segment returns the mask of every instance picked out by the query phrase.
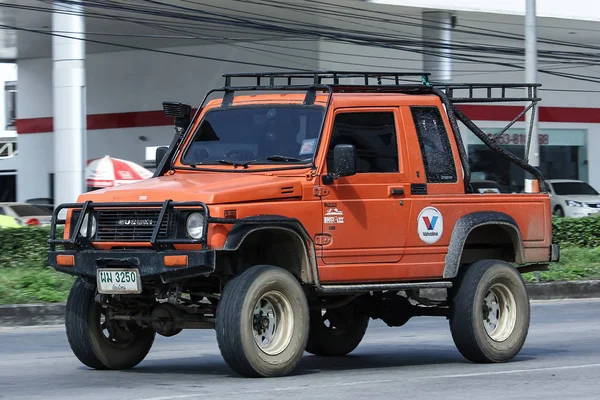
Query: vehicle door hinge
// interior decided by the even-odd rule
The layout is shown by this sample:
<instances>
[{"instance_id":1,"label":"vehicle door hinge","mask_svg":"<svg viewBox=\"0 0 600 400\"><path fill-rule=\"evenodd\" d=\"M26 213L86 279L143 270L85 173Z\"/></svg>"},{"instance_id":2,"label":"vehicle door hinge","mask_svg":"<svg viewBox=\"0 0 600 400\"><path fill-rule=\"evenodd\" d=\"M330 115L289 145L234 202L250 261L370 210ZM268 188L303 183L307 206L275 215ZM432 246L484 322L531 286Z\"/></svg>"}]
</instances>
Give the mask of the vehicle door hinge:
<instances>
[{"instance_id":1,"label":"vehicle door hinge","mask_svg":"<svg viewBox=\"0 0 600 400\"><path fill-rule=\"evenodd\" d=\"M308 171L305 176L308 181L312 180L317 174L316 175L316 170L310 170L312 171Z\"/></svg>"},{"instance_id":2,"label":"vehicle door hinge","mask_svg":"<svg viewBox=\"0 0 600 400\"><path fill-rule=\"evenodd\" d=\"M314 195L318 197L328 196L330 193L330 189L326 187L322 186L315 186L314 189Z\"/></svg>"}]
</instances>

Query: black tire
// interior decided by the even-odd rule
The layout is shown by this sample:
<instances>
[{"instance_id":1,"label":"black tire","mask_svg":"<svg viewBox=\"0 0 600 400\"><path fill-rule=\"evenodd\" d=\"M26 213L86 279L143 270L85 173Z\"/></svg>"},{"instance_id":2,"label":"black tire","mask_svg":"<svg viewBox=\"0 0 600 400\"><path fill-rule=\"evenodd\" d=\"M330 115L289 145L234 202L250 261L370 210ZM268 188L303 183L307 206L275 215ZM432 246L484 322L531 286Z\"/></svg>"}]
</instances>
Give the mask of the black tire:
<instances>
[{"instance_id":1,"label":"black tire","mask_svg":"<svg viewBox=\"0 0 600 400\"><path fill-rule=\"evenodd\" d=\"M554 211L554 215L557 217L561 218L564 217L564 211L561 206L557 206Z\"/></svg>"},{"instance_id":2,"label":"black tire","mask_svg":"<svg viewBox=\"0 0 600 400\"><path fill-rule=\"evenodd\" d=\"M67 337L71 348L76 357L85 365L91 368L102 370L109 369L113 370L133 368L143 360L151 349L155 336L155 331L150 328L142 328L132 322L128 324L129 331L123 329L116 325L116 321L107 321L101 323L103 307L94 300L96 292L95 286L87 283L79 278L74 283L67 300L65 322ZM103 333L105 329L110 330L114 336L112 340Z\"/></svg>"},{"instance_id":3,"label":"black tire","mask_svg":"<svg viewBox=\"0 0 600 400\"><path fill-rule=\"evenodd\" d=\"M296 367L302 356L307 342L309 325L309 313L307 301L303 290L297 279L287 271L274 266L259 265L250 268L227 283L223 291L216 314L216 334L219 348L224 359L233 371L243 376L252 377L270 377L287 375ZM261 348L255 338L255 332L260 335L255 324L264 322L264 318L255 314L255 308L260 300L262 304L271 305L278 322L274 326L273 340ZM264 299L270 301L265 304ZM272 323L268 322L270 329Z\"/></svg>"},{"instance_id":4,"label":"black tire","mask_svg":"<svg viewBox=\"0 0 600 400\"><path fill-rule=\"evenodd\" d=\"M492 260L481 260L470 265L458 280L451 308L450 327L454 343L461 354L470 361L481 363L495 363L511 361L521 350L527 337L530 320L530 304L525 284L519 272L512 266L504 261ZM494 305L494 298L499 306Z\"/></svg>"},{"instance_id":5,"label":"black tire","mask_svg":"<svg viewBox=\"0 0 600 400\"><path fill-rule=\"evenodd\" d=\"M355 307L350 305L338 309L328 310L324 313L320 310L311 311L310 318L310 330L306 348L306 352L319 356L343 356L348 354L355 350L362 340L367 330L369 322L369 316L355 314ZM328 326L325 321L329 322Z\"/></svg>"}]
</instances>

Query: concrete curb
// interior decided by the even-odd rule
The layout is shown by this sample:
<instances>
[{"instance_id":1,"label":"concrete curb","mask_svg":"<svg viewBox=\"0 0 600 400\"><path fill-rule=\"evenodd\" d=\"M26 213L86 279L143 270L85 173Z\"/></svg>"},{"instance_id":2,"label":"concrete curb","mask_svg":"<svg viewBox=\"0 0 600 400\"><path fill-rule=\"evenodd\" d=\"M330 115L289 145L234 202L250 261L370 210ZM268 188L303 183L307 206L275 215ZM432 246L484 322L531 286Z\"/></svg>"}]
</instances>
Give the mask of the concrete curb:
<instances>
[{"instance_id":1,"label":"concrete curb","mask_svg":"<svg viewBox=\"0 0 600 400\"><path fill-rule=\"evenodd\" d=\"M65 303L52 303L50 304L36 304L10 305L0 306L0 327L25 326L47 325L60 324L64 323ZM593 280L589 281L555 282L533 283L527 284L529 295L531 300L550 300L573 299L600 298L600 280ZM420 292L422 296L434 299L439 298L442 293L436 290L424 290Z\"/></svg>"},{"instance_id":2,"label":"concrete curb","mask_svg":"<svg viewBox=\"0 0 600 400\"><path fill-rule=\"evenodd\" d=\"M21 326L49 325L56 324L60 324L64 323L65 303L50 303L48 304L26 304L8 305L0 306L0 327Z\"/></svg>"},{"instance_id":3,"label":"concrete curb","mask_svg":"<svg viewBox=\"0 0 600 400\"><path fill-rule=\"evenodd\" d=\"M532 300L543 300L572 299L600 298L600 280L591 280L587 281L550 282L527 284L529 295Z\"/></svg>"}]
</instances>

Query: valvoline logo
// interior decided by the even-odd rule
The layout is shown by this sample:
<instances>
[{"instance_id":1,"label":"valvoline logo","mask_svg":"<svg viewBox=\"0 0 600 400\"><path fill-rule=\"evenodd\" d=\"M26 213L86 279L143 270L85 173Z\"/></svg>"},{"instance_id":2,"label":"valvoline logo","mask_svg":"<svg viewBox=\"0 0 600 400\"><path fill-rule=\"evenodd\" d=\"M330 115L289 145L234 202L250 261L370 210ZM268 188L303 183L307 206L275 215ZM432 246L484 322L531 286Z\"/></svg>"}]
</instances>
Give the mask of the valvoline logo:
<instances>
[{"instance_id":1,"label":"valvoline logo","mask_svg":"<svg viewBox=\"0 0 600 400\"><path fill-rule=\"evenodd\" d=\"M440 211L434 207L426 207L419 213L418 220L418 227L417 227L419 236L422 241L428 244L436 243L441 237L443 233L443 217Z\"/></svg>"},{"instance_id":2,"label":"valvoline logo","mask_svg":"<svg viewBox=\"0 0 600 400\"><path fill-rule=\"evenodd\" d=\"M430 220L428 216L423 216L423 219L428 230L433 230L435 227L438 217L439 216L435 216Z\"/></svg>"}]
</instances>

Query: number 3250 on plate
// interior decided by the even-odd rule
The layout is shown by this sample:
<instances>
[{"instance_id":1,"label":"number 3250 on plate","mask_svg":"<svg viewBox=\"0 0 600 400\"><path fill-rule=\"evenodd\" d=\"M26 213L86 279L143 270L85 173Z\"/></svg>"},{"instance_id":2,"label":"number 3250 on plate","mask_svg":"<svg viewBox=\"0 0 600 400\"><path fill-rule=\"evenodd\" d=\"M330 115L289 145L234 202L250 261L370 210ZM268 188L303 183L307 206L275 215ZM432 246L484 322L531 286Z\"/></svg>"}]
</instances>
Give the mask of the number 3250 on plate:
<instances>
[{"instance_id":1,"label":"number 3250 on plate","mask_svg":"<svg viewBox=\"0 0 600 400\"><path fill-rule=\"evenodd\" d=\"M139 270L135 269L117 269L99 268L97 271L97 282L98 292L104 294L136 294L141 293L141 282Z\"/></svg>"}]
</instances>

